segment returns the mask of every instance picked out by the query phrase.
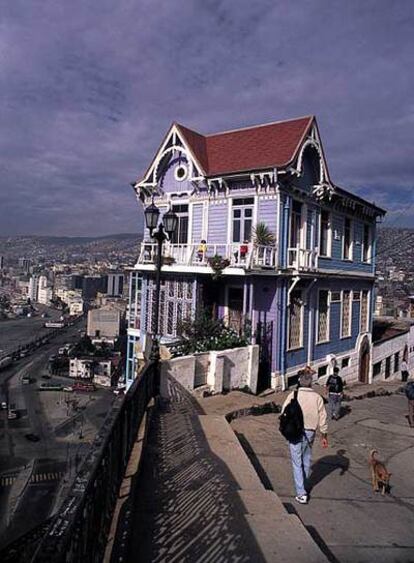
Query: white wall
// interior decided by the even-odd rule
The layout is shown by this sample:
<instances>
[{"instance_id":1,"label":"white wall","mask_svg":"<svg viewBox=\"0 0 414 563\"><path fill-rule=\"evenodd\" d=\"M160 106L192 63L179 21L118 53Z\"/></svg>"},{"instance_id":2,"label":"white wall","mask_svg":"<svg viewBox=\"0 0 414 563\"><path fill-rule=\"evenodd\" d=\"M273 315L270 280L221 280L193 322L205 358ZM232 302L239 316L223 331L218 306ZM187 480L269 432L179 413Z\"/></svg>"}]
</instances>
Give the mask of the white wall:
<instances>
[{"instance_id":1,"label":"white wall","mask_svg":"<svg viewBox=\"0 0 414 563\"><path fill-rule=\"evenodd\" d=\"M161 384L165 383L168 375L173 377L189 391L191 391L203 383L203 376L206 371L206 385L212 390L218 393L226 390L248 388L255 394L257 388L258 366L258 345L244 347L220 351L213 351L205 353L165 360L161 361ZM160 393L163 395L163 388Z\"/></svg>"},{"instance_id":2,"label":"white wall","mask_svg":"<svg viewBox=\"0 0 414 563\"><path fill-rule=\"evenodd\" d=\"M373 377L373 381L386 380L401 379L401 369L399 365L398 370L394 371L395 354L399 352L399 364L402 362L405 346L408 346L408 365L410 376L414 378L414 324L408 332L385 341L373 346L373 365L374 365L381 361L381 370L379 374ZM391 363L390 376L385 378L386 357L391 357Z\"/></svg>"}]
</instances>

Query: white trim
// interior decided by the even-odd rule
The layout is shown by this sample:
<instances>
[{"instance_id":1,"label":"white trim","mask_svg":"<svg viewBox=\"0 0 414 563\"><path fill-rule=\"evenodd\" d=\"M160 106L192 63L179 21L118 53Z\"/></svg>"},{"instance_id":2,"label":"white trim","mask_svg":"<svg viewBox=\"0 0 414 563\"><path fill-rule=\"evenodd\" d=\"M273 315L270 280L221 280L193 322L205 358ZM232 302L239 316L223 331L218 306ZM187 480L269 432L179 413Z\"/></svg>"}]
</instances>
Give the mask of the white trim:
<instances>
[{"instance_id":1,"label":"white trim","mask_svg":"<svg viewBox=\"0 0 414 563\"><path fill-rule=\"evenodd\" d=\"M209 202L210 201L206 200L202 202L203 207L202 226L202 237L204 240L208 240L209 215L209 211L210 207Z\"/></svg>"},{"instance_id":2,"label":"white trim","mask_svg":"<svg viewBox=\"0 0 414 563\"><path fill-rule=\"evenodd\" d=\"M193 241L192 239L193 235L193 207L194 203L189 201L188 206L188 228L187 245L191 245Z\"/></svg>"},{"instance_id":3,"label":"white trim","mask_svg":"<svg viewBox=\"0 0 414 563\"><path fill-rule=\"evenodd\" d=\"M227 213L227 244L232 244L233 224L232 211L233 213L233 200L232 198L228 198L227 203L227 208L228 206Z\"/></svg>"},{"instance_id":4,"label":"white trim","mask_svg":"<svg viewBox=\"0 0 414 563\"><path fill-rule=\"evenodd\" d=\"M189 170L188 167L183 164L178 164L174 169L174 177L176 181L180 182L184 181L188 178L189 174ZM178 177L178 171L181 169L185 170L184 171L184 176L180 177Z\"/></svg>"}]
</instances>

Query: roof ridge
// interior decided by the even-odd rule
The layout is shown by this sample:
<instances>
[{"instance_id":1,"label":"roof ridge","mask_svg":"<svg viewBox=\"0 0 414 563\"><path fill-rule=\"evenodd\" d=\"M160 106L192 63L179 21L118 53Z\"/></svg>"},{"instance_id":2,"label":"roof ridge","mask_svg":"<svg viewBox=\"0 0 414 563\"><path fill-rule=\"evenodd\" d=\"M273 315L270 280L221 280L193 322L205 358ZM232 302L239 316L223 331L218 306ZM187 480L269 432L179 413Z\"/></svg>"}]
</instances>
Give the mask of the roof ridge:
<instances>
[{"instance_id":1,"label":"roof ridge","mask_svg":"<svg viewBox=\"0 0 414 563\"><path fill-rule=\"evenodd\" d=\"M204 135L200 134L206 138L209 138L217 135L221 135L258 128L259 127L263 127L280 124L285 123L289 123L293 121L297 121L306 119L310 120L315 118L315 116L310 114L311 115L307 115L295 118L288 119L253 125L245 127L226 130L208 134Z\"/></svg>"}]
</instances>

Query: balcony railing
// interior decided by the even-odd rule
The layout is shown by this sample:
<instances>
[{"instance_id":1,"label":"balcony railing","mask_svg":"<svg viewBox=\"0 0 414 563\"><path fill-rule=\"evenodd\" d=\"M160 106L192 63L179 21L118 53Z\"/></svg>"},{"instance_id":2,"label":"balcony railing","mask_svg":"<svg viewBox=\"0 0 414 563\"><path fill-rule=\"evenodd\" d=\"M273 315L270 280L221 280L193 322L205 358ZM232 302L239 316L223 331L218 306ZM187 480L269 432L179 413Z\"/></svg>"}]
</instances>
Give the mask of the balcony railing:
<instances>
[{"instance_id":1,"label":"balcony railing","mask_svg":"<svg viewBox=\"0 0 414 563\"><path fill-rule=\"evenodd\" d=\"M74 481L72 489L64 501L31 561L35 563L92 563L103 560L107 539L120 486L138 430L149 402L154 395L154 387L156 374L155 364L149 364L139 378L135 380L123 399L119 398L109 413Z\"/></svg>"},{"instance_id":2,"label":"balcony railing","mask_svg":"<svg viewBox=\"0 0 414 563\"><path fill-rule=\"evenodd\" d=\"M294 270L299 271L313 271L317 269L317 265L318 249L311 250L298 247L288 248L288 254L287 267Z\"/></svg>"},{"instance_id":3,"label":"balcony railing","mask_svg":"<svg viewBox=\"0 0 414 563\"><path fill-rule=\"evenodd\" d=\"M213 244L207 244L204 249L198 244L170 244L166 243L163 252L165 265L169 263L173 264L189 266L208 266L210 258L217 255L229 260L231 267L235 267L247 269L264 268L271 268L273 269L277 267L277 249L273 246L257 246L251 243ZM138 264L154 264L157 256L157 244L149 242L142 242L138 260Z\"/></svg>"}]
</instances>

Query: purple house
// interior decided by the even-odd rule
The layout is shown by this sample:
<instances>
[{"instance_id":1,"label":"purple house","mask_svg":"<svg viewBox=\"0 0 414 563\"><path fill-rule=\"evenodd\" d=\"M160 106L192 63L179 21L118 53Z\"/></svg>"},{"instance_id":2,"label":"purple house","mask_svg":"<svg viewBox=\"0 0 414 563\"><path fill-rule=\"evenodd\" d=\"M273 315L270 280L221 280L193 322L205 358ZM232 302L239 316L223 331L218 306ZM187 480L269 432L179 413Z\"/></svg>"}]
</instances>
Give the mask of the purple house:
<instances>
[{"instance_id":1,"label":"purple house","mask_svg":"<svg viewBox=\"0 0 414 563\"><path fill-rule=\"evenodd\" d=\"M238 331L248 322L252 330L252 341L260 345L260 386L285 387L295 383L298 368L311 363L320 377L326 376L334 364L339 365L345 378L369 382L371 377L371 331L375 269L376 221L386 213L373 204L335 185L330 178L316 120L313 116L207 135L203 135L176 123L172 124L145 174L135 185L136 194L145 208L152 200L163 213L172 208L179 218L177 232L165 245L159 323L161 336L175 337L178 322L206 308ZM145 340L146 334L152 333L155 278L154 261L156 246L146 232L132 278L127 378L134 379L137 343ZM215 264L222 267L221 275L216 279L214 268Z\"/></svg>"}]
</instances>

